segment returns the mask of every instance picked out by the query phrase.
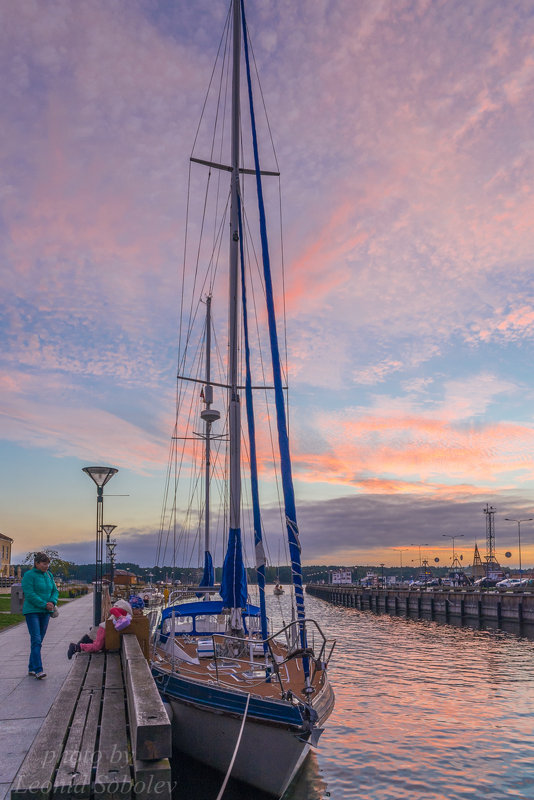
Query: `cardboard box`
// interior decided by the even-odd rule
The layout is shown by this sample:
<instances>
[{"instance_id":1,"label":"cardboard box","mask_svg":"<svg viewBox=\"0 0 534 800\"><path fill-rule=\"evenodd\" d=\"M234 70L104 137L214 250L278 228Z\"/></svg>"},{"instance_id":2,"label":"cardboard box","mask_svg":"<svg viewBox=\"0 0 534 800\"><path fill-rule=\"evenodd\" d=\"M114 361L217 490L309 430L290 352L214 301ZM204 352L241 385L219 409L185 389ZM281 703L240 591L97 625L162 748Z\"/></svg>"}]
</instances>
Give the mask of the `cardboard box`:
<instances>
[{"instance_id":1,"label":"cardboard box","mask_svg":"<svg viewBox=\"0 0 534 800\"><path fill-rule=\"evenodd\" d=\"M150 652L150 634L148 617L145 616L141 617L134 617L128 627L121 631L116 631L114 626L112 620L107 620L105 630L105 648L107 651L120 650L121 644L121 637L124 635L135 635L137 638L144 656L148 661Z\"/></svg>"}]
</instances>

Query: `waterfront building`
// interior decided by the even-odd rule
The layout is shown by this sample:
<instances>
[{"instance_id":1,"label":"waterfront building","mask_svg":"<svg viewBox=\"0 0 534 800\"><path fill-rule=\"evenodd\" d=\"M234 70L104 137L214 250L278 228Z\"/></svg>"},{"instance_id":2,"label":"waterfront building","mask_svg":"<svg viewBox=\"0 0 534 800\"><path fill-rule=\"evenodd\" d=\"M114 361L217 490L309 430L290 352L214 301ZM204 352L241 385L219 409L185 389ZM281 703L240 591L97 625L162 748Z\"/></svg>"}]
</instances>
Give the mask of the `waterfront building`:
<instances>
[{"instance_id":1,"label":"waterfront building","mask_svg":"<svg viewBox=\"0 0 534 800\"><path fill-rule=\"evenodd\" d=\"M126 570L120 569L116 569L114 572L114 584L117 586L131 586L137 583L140 579L134 573ZM103 577L109 578L109 576L105 576Z\"/></svg>"},{"instance_id":2,"label":"waterfront building","mask_svg":"<svg viewBox=\"0 0 534 800\"><path fill-rule=\"evenodd\" d=\"M346 570L340 569L336 571L332 571L331 580L332 584L342 585L348 584L352 584L352 570Z\"/></svg>"},{"instance_id":3,"label":"waterfront building","mask_svg":"<svg viewBox=\"0 0 534 800\"><path fill-rule=\"evenodd\" d=\"M12 574L11 565L11 550L13 539L0 533L0 577L8 577Z\"/></svg>"}]
</instances>

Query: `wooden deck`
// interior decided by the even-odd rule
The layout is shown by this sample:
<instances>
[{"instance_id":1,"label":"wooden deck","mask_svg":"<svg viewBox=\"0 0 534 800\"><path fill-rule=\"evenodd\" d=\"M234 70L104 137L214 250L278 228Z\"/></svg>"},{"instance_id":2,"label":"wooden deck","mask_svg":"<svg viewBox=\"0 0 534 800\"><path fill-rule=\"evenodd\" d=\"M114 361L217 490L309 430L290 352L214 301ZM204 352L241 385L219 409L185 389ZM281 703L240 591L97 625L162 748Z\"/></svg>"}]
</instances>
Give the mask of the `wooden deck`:
<instances>
[{"instance_id":1,"label":"wooden deck","mask_svg":"<svg viewBox=\"0 0 534 800\"><path fill-rule=\"evenodd\" d=\"M305 691L304 671L301 656L285 660L288 652L282 645L274 644L273 653L280 658L280 664L267 676L265 672L265 658L263 654L255 653L252 662L245 652L240 658L206 657L199 657L197 665L175 658L175 667L180 675L199 681L214 683L227 688L244 690L265 698L280 699L282 692L290 690L303 700L308 701L309 697ZM159 668L169 673L173 671L172 658L162 647L156 649L156 661ZM192 659L197 659L198 652L196 640L188 641L181 639L176 643ZM317 669L312 662L312 684L315 694L323 687L325 673Z\"/></svg>"}]
</instances>

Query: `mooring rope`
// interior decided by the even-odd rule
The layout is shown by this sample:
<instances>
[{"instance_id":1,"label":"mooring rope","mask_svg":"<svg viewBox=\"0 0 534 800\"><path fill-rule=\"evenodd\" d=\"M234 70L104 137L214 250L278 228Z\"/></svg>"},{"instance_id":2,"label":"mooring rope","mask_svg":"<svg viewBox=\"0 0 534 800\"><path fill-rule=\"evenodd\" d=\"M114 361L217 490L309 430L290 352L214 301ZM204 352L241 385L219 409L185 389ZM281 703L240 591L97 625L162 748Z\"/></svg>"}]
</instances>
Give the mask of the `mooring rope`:
<instances>
[{"instance_id":1,"label":"mooring rope","mask_svg":"<svg viewBox=\"0 0 534 800\"><path fill-rule=\"evenodd\" d=\"M250 693L248 694L243 717L240 730L234 751L232 758L219 793L216 800L221 800L231 773L240 744L244 728L247 715L250 698Z\"/></svg>"}]
</instances>

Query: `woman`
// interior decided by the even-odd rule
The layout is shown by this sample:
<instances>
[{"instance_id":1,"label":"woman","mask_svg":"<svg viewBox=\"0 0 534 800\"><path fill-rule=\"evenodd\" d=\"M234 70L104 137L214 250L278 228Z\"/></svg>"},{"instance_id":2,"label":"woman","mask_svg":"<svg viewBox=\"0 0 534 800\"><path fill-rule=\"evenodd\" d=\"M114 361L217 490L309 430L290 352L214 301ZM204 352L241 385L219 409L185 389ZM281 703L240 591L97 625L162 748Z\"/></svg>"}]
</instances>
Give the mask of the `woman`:
<instances>
[{"instance_id":1,"label":"woman","mask_svg":"<svg viewBox=\"0 0 534 800\"><path fill-rule=\"evenodd\" d=\"M33 676L37 679L42 679L47 676L43 669L41 654L41 648L46 632L51 614L54 612L58 597L58 591L51 572L49 571L50 559L45 552L37 552L34 556L34 567L25 573L22 579L22 587L24 594L23 613L25 617L31 640L31 646L28 670L28 675Z\"/></svg>"}]
</instances>

